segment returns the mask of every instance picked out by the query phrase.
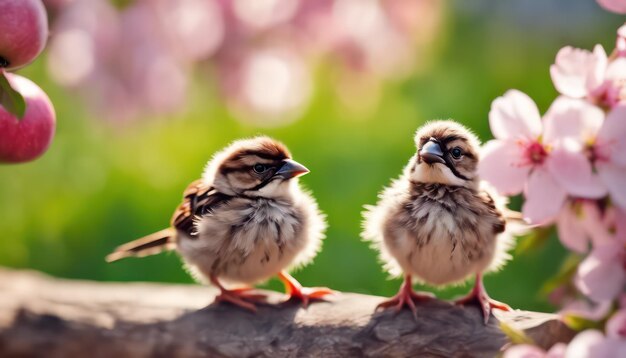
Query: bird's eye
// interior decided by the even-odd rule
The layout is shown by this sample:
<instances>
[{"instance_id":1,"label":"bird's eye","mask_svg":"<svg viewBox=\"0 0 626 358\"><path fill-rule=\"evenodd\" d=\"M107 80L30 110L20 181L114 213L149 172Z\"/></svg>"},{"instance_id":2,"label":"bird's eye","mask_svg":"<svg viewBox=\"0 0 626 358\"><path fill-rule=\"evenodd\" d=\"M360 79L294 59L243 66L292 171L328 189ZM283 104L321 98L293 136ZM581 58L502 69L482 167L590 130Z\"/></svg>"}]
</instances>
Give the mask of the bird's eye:
<instances>
[{"instance_id":1,"label":"bird's eye","mask_svg":"<svg viewBox=\"0 0 626 358\"><path fill-rule=\"evenodd\" d=\"M265 165L261 164L255 164L253 167L254 172L259 173L259 174L264 172L268 169L267 168Z\"/></svg>"},{"instance_id":2,"label":"bird's eye","mask_svg":"<svg viewBox=\"0 0 626 358\"><path fill-rule=\"evenodd\" d=\"M457 147L454 147L450 152L453 158L458 159L463 155L463 152L461 148Z\"/></svg>"}]
</instances>

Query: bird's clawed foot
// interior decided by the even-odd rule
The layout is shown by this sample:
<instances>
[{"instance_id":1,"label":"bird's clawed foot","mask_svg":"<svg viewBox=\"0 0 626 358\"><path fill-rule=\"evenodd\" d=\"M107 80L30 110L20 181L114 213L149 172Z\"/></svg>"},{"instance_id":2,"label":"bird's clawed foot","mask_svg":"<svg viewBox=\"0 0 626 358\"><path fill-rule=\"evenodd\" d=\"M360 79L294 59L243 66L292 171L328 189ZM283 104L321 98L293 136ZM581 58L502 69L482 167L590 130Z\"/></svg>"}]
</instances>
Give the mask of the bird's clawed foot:
<instances>
[{"instance_id":1,"label":"bird's clawed foot","mask_svg":"<svg viewBox=\"0 0 626 358\"><path fill-rule=\"evenodd\" d=\"M246 287L233 289L227 289L218 281L216 277L211 277L210 280L216 287L220 289L220 294L215 297L215 302L228 302L232 304L243 308L252 312L256 312L257 310L255 303L266 303L266 295L254 292L254 289L250 287Z\"/></svg>"},{"instance_id":2,"label":"bird's clawed foot","mask_svg":"<svg viewBox=\"0 0 626 358\"><path fill-rule=\"evenodd\" d=\"M377 305L376 309L385 309L393 307L397 315L405 306L408 306L412 313L414 318L417 319L417 314L416 303L425 302L435 299L434 294L423 292L415 292L412 288L411 276L407 275L398 293L389 299Z\"/></svg>"},{"instance_id":3,"label":"bird's clawed foot","mask_svg":"<svg viewBox=\"0 0 626 358\"><path fill-rule=\"evenodd\" d=\"M286 293L290 298L286 301L297 300L301 301L304 308L306 308L311 301L318 300L324 300L329 295L336 294L336 292L328 288L322 287L304 287L294 278L285 271L281 271L278 275L278 277L283 283L285 285Z\"/></svg>"},{"instance_id":4,"label":"bird's clawed foot","mask_svg":"<svg viewBox=\"0 0 626 358\"><path fill-rule=\"evenodd\" d=\"M482 276L477 274L475 284L472 290L469 294L454 301L455 304L459 305L478 304L482 310L485 325L487 324L491 314L492 309L497 309L505 311L510 311L511 307L504 303L491 299L488 295L484 287L482 280Z\"/></svg>"},{"instance_id":5,"label":"bird's clawed foot","mask_svg":"<svg viewBox=\"0 0 626 358\"><path fill-rule=\"evenodd\" d=\"M215 298L216 302L228 302L230 303L248 310L252 312L256 312L257 310L255 303L266 303L267 296L263 294L258 293L254 293L252 288L241 288L237 289L230 290L226 289L222 289L220 294Z\"/></svg>"}]
</instances>

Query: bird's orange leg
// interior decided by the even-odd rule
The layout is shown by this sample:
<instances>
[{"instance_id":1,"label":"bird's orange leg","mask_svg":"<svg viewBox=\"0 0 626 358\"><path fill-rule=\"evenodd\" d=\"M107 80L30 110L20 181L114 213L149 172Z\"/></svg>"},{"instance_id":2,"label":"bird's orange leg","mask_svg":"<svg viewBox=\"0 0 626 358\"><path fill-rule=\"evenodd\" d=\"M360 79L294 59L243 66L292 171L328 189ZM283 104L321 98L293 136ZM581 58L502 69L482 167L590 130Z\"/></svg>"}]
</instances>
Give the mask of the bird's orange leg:
<instances>
[{"instance_id":1,"label":"bird's orange leg","mask_svg":"<svg viewBox=\"0 0 626 358\"><path fill-rule=\"evenodd\" d=\"M423 292L417 292L413 290L411 276L406 274L403 282L397 294L387 300L380 303L376 309L382 308L385 309L393 307L397 314L400 312L404 306L408 306L415 318L417 318L416 302L424 302L435 299L434 294Z\"/></svg>"},{"instance_id":2,"label":"bird's orange leg","mask_svg":"<svg viewBox=\"0 0 626 358\"><path fill-rule=\"evenodd\" d=\"M472 304L478 304L481 308L483 315L485 324L487 324L493 308L505 311L510 311L511 307L504 303L491 299L485 290L482 278L482 274L478 273L476 276L474 287L469 294L454 301L455 304L463 305Z\"/></svg>"},{"instance_id":3,"label":"bird's orange leg","mask_svg":"<svg viewBox=\"0 0 626 358\"><path fill-rule=\"evenodd\" d=\"M220 294L215 299L216 302L228 302L253 312L258 311L254 303L256 302L265 303L266 295L250 292L253 288L248 287L232 289L226 289L215 276L211 275L210 278L211 283L220 289Z\"/></svg>"},{"instance_id":4,"label":"bird's orange leg","mask_svg":"<svg viewBox=\"0 0 626 358\"><path fill-rule=\"evenodd\" d=\"M278 274L278 278L282 281L285 286L286 294L290 296L288 300L297 299L302 301L302 305L306 308L311 300L323 300L325 296L336 293L332 290L324 287L304 287L293 277L285 271L282 271Z\"/></svg>"}]
</instances>

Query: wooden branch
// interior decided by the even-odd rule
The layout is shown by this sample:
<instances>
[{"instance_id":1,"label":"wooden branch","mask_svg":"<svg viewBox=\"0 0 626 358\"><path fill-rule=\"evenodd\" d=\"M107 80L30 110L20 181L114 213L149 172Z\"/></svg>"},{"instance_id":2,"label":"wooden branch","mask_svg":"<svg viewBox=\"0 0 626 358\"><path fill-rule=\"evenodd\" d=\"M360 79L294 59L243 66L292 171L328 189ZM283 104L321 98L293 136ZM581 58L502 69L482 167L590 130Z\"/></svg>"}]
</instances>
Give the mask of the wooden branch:
<instances>
[{"instance_id":1,"label":"wooden branch","mask_svg":"<svg viewBox=\"0 0 626 358\"><path fill-rule=\"evenodd\" d=\"M55 279L39 273L0 269L0 356L93 357L145 357L152 356L175 357L357 357L361 356L480 357L494 357L507 342L494 317L485 327L478 307L458 307L439 301L418 307L417 323L408 311L395 315L391 312L373 313L381 297L344 293L331 302L312 303L307 310L294 303L262 307L256 315L226 304L211 304L215 291L209 288L193 285L170 285L139 283L104 283ZM498 314L499 319L523 330L545 348L559 341L569 342L573 334L554 315L522 311ZM282 300L282 295L269 293L272 300Z\"/></svg>"}]
</instances>

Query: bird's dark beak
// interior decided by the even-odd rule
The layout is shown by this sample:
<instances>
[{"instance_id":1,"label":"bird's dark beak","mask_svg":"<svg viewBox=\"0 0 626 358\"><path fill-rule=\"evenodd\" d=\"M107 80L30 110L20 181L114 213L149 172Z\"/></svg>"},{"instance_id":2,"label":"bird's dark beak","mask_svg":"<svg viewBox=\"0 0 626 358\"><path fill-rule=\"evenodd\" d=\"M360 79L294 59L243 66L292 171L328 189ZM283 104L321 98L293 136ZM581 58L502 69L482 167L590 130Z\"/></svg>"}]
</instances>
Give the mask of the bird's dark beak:
<instances>
[{"instance_id":1,"label":"bird's dark beak","mask_svg":"<svg viewBox=\"0 0 626 358\"><path fill-rule=\"evenodd\" d=\"M422 147L419 153L420 158L425 162L429 164L439 163L446 164L443 152L439 144L436 139L430 138L428 142Z\"/></svg>"},{"instance_id":2,"label":"bird's dark beak","mask_svg":"<svg viewBox=\"0 0 626 358\"><path fill-rule=\"evenodd\" d=\"M309 172L309 171L306 167L299 163L290 159L283 160L283 165L279 169L273 176L276 177L281 177L286 180L292 178L303 175Z\"/></svg>"}]
</instances>

